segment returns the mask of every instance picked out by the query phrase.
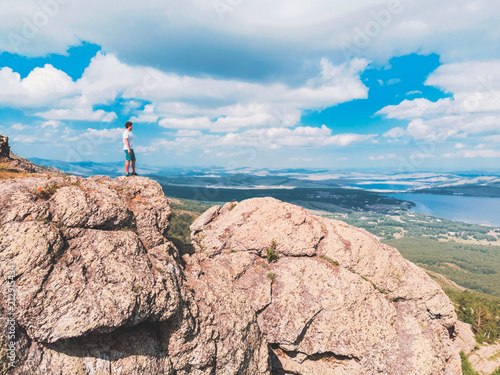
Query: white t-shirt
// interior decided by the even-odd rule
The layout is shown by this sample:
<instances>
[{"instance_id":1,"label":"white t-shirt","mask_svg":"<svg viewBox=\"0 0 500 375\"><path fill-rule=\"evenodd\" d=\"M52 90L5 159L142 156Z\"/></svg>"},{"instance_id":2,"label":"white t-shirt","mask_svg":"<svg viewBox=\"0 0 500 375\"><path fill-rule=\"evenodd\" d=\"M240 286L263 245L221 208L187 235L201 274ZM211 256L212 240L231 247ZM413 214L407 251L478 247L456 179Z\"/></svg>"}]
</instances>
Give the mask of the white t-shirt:
<instances>
[{"instance_id":1,"label":"white t-shirt","mask_svg":"<svg viewBox=\"0 0 500 375\"><path fill-rule=\"evenodd\" d=\"M131 131L125 130L123 134L124 150L128 150L128 148L125 142L125 139L128 139L129 143L130 149L133 149L133 138L134 140L133 134Z\"/></svg>"}]
</instances>

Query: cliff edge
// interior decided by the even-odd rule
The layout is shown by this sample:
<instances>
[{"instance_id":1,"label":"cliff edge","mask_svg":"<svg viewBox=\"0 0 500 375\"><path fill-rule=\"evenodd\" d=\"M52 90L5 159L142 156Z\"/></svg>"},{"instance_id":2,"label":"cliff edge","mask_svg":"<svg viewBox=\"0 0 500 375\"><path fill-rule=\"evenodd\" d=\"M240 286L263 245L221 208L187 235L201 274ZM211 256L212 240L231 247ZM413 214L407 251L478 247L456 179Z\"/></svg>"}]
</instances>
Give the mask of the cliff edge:
<instances>
[{"instance_id":1,"label":"cliff edge","mask_svg":"<svg viewBox=\"0 0 500 375\"><path fill-rule=\"evenodd\" d=\"M11 351L1 349L0 373L25 374L317 374L461 374L456 338L458 325L452 304L437 284L394 249L382 244L371 234L340 222L309 215L301 208L267 197L213 207L192 224L193 251L183 255L167 238L171 210L159 184L147 178L110 178L99 176L86 179L71 177L8 179L0 184L0 327L5 333L14 326L15 367L9 368ZM16 299L13 319L10 313L8 280L13 269L15 274ZM10 347L5 335L0 338L0 348Z\"/></svg>"}]
</instances>

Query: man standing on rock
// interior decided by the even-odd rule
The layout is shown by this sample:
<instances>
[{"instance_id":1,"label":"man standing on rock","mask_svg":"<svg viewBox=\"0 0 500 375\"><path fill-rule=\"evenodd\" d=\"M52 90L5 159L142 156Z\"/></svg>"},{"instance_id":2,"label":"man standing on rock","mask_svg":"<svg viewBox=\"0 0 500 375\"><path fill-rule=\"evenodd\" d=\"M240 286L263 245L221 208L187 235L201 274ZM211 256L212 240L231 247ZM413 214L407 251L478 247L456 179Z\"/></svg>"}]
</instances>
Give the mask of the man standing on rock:
<instances>
[{"instance_id":1,"label":"man standing on rock","mask_svg":"<svg viewBox=\"0 0 500 375\"><path fill-rule=\"evenodd\" d=\"M124 149L126 158L125 167L126 172L126 176L137 176L135 169L136 157L133 148L133 132L132 134L133 126L133 122L127 121L125 125L126 130L124 131L123 136ZM129 173L129 168L131 162L132 166L132 173Z\"/></svg>"}]
</instances>

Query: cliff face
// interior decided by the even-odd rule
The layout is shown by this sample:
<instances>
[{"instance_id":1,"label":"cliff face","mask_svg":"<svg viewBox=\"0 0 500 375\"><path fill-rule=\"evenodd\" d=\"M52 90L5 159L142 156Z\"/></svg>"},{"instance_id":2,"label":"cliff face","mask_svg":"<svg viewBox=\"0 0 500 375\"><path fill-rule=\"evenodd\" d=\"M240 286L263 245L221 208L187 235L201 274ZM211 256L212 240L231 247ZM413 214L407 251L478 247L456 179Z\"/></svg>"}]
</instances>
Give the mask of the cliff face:
<instances>
[{"instance_id":1,"label":"cliff face","mask_svg":"<svg viewBox=\"0 0 500 375\"><path fill-rule=\"evenodd\" d=\"M461 374L460 361L455 343L457 323L452 304L437 285L419 268L402 258L396 250L382 244L371 234L343 223L309 215L301 208L269 198L253 199L210 209L192 225L194 252L182 255L166 237L170 215L170 204L157 183L145 178L55 177L11 180L0 183L0 329L7 330L7 276L13 266L16 273L16 365L13 374L261 374L278 373L315 374ZM8 352L1 351L2 374L8 369ZM268 252L280 258L268 264ZM0 348L8 347L4 336Z\"/></svg>"}]
</instances>

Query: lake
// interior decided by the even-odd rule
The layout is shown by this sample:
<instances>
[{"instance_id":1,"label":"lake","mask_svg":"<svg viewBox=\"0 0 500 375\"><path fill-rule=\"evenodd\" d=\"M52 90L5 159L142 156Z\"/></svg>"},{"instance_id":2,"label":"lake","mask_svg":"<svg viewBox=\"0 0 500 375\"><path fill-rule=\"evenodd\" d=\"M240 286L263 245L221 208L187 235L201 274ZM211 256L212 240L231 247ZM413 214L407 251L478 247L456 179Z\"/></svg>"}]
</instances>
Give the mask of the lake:
<instances>
[{"instance_id":1,"label":"lake","mask_svg":"<svg viewBox=\"0 0 500 375\"><path fill-rule=\"evenodd\" d=\"M405 193L401 194L386 194L397 199L405 200L414 202L417 206L412 209L415 211L452 220L465 222L475 224L487 224L495 226L500 226L500 198L480 197L475 197L450 195L417 194L411 193Z\"/></svg>"}]
</instances>

